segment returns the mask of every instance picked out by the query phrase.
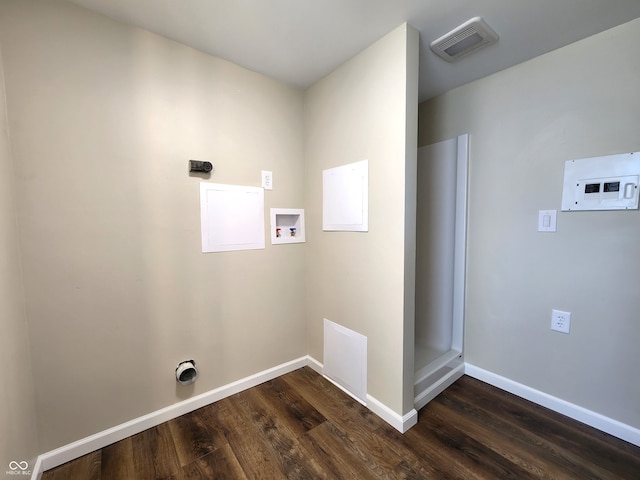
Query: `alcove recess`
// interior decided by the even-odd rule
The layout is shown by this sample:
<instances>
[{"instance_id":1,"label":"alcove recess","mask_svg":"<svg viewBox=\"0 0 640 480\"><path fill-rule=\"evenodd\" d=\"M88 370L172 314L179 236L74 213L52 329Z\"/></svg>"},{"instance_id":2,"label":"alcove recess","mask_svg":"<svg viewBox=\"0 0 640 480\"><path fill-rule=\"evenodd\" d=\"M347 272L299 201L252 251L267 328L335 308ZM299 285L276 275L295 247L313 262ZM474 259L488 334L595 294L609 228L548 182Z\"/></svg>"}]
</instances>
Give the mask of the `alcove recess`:
<instances>
[{"instance_id":1,"label":"alcove recess","mask_svg":"<svg viewBox=\"0 0 640 480\"><path fill-rule=\"evenodd\" d=\"M304 209L271 208L270 210L271 224L270 228L272 244L282 244L301 243L305 242L305 232Z\"/></svg>"}]
</instances>

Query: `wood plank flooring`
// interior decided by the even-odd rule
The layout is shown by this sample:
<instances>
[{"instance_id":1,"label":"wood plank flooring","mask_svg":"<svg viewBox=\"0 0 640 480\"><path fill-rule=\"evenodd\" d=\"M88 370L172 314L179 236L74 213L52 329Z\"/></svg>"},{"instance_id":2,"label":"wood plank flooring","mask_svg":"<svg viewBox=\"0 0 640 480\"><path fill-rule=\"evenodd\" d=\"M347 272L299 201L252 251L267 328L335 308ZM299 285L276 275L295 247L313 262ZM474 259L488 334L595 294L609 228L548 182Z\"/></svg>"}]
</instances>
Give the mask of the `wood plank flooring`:
<instances>
[{"instance_id":1,"label":"wood plank flooring","mask_svg":"<svg viewBox=\"0 0 640 480\"><path fill-rule=\"evenodd\" d=\"M44 473L42 480L273 479L519 479L621 479L640 480L640 448L632 445L466 376L462 378L420 411L418 424L402 435L312 370L306 367L140 433Z\"/></svg>"}]
</instances>

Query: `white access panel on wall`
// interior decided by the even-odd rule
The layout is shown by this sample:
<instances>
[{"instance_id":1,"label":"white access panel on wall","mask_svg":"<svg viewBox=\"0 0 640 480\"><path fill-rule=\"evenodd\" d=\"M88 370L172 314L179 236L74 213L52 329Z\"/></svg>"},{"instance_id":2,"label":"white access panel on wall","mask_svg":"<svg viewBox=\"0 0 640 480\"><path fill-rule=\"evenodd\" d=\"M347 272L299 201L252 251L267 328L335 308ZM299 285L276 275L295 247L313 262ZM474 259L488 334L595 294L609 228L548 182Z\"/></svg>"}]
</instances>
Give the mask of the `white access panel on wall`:
<instances>
[{"instance_id":1,"label":"white access panel on wall","mask_svg":"<svg viewBox=\"0 0 640 480\"><path fill-rule=\"evenodd\" d=\"M368 160L361 161L329 169L323 171L323 231L355 231L364 232L368 231Z\"/></svg>"},{"instance_id":2,"label":"white access panel on wall","mask_svg":"<svg viewBox=\"0 0 640 480\"><path fill-rule=\"evenodd\" d=\"M562 211L574 211L615 210L638 209L640 169L640 152L629 153L566 161L565 165L562 204Z\"/></svg>"},{"instance_id":3,"label":"white access panel on wall","mask_svg":"<svg viewBox=\"0 0 640 480\"><path fill-rule=\"evenodd\" d=\"M367 337L361 334L329 320L324 318L324 348L323 353L324 363L322 373L366 405L367 391Z\"/></svg>"},{"instance_id":4,"label":"white access panel on wall","mask_svg":"<svg viewBox=\"0 0 640 480\"><path fill-rule=\"evenodd\" d=\"M258 249L265 249L264 212L264 189L256 187L229 185L202 182L200 186L202 253Z\"/></svg>"}]
</instances>

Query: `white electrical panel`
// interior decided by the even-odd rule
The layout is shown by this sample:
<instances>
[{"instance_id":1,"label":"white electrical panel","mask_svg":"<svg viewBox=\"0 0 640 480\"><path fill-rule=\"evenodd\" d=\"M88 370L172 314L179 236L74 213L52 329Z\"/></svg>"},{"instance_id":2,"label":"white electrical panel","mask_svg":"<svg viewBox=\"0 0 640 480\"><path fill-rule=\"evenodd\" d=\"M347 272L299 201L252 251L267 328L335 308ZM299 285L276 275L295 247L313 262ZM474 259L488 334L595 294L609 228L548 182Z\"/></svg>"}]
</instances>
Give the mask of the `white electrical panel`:
<instances>
[{"instance_id":1,"label":"white electrical panel","mask_svg":"<svg viewBox=\"0 0 640 480\"><path fill-rule=\"evenodd\" d=\"M562 204L562 211L599 210L615 210L638 209L640 170L640 152L630 153L566 161L565 165Z\"/></svg>"}]
</instances>

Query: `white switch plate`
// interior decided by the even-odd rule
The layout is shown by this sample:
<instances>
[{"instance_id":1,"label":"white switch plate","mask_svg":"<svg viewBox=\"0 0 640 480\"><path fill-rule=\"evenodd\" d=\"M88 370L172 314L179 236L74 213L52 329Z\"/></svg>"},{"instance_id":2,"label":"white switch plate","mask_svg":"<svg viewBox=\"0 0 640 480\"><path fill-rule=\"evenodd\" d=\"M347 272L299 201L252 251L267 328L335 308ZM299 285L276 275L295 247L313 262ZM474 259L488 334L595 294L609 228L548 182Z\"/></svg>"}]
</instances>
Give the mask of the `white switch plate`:
<instances>
[{"instance_id":1,"label":"white switch plate","mask_svg":"<svg viewBox=\"0 0 640 480\"><path fill-rule=\"evenodd\" d=\"M561 311L557 310L552 310L551 329L562 333L569 334L570 330L571 314L570 312Z\"/></svg>"},{"instance_id":2,"label":"white switch plate","mask_svg":"<svg viewBox=\"0 0 640 480\"><path fill-rule=\"evenodd\" d=\"M538 232L556 232L556 228L557 210L540 210L538 217Z\"/></svg>"},{"instance_id":3,"label":"white switch plate","mask_svg":"<svg viewBox=\"0 0 640 480\"><path fill-rule=\"evenodd\" d=\"M273 188L273 175L271 171L262 171L262 187L266 190L272 190Z\"/></svg>"}]
</instances>

